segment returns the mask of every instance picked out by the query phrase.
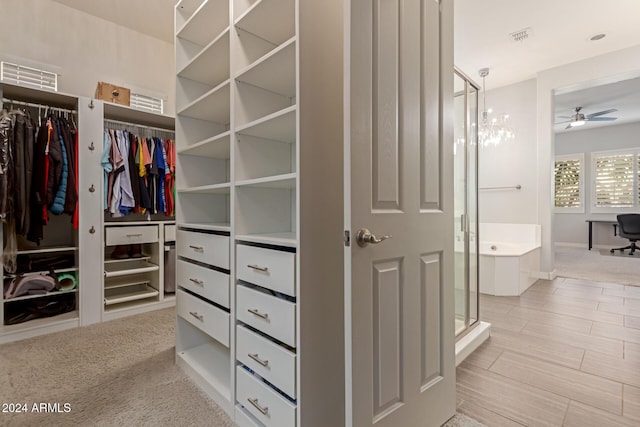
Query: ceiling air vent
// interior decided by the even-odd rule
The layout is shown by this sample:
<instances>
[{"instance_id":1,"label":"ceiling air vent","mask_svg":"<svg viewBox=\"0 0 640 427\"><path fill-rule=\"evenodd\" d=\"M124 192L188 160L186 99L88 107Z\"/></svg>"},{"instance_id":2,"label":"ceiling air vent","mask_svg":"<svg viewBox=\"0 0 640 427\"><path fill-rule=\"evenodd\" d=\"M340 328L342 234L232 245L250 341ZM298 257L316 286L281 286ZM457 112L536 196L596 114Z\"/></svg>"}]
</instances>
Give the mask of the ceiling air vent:
<instances>
[{"instance_id":1,"label":"ceiling air vent","mask_svg":"<svg viewBox=\"0 0 640 427\"><path fill-rule=\"evenodd\" d=\"M0 78L3 82L32 87L34 88L58 91L57 82L58 74L51 72L21 65L3 61L0 61Z\"/></svg>"},{"instance_id":2,"label":"ceiling air vent","mask_svg":"<svg viewBox=\"0 0 640 427\"><path fill-rule=\"evenodd\" d=\"M141 110L153 113L163 114L164 102L162 98L159 98L141 94L131 93L130 98L130 107Z\"/></svg>"},{"instance_id":3,"label":"ceiling air vent","mask_svg":"<svg viewBox=\"0 0 640 427\"><path fill-rule=\"evenodd\" d=\"M510 37L513 42L523 42L532 37L533 36L533 32L531 28L527 26L527 28L516 31L517 32L510 33Z\"/></svg>"}]
</instances>

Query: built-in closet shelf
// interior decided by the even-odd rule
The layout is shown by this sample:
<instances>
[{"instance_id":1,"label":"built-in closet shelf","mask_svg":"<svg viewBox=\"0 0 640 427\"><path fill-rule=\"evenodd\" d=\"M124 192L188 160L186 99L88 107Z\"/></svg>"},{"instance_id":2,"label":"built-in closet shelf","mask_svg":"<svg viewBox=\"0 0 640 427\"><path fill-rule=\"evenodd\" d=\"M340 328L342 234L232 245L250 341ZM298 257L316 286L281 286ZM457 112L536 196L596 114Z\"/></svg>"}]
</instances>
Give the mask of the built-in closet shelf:
<instances>
[{"instance_id":1,"label":"built-in closet shelf","mask_svg":"<svg viewBox=\"0 0 640 427\"><path fill-rule=\"evenodd\" d=\"M229 0L208 0L203 2L199 8L193 12L190 18L187 19L185 23L177 32L176 36L202 46L206 45L214 39L223 29L229 25Z\"/></svg>"},{"instance_id":2,"label":"built-in closet shelf","mask_svg":"<svg viewBox=\"0 0 640 427\"><path fill-rule=\"evenodd\" d=\"M37 275L42 274L48 274L51 272L48 270L44 270L42 271L32 271L21 273L20 274L20 275L25 276ZM78 271L78 267L71 267L69 268L56 269L55 268L54 273L58 274L61 273ZM3 278L10 278L18 276L16 275L18 274L9 273L5 273Z\"/></svg>"},{"instance_id":3,"label":"built-in closet shelf","mask_svg":"<svg viewBox=\"0 0 640 427\"><path fill-rule=\"evenodd\" d=\"M288 173L288 174L245 180L236 182L236 187L244 187L242 186L251 187L267 188L278 189L294 189L296 185L296 173Z\"/></svg>"},{"instance_id":4,"label":"built-in closet shelf","mask_svg":"<svg viewBox=\"0 0 640 427\"><path fill-rule=\"evenodd\" d=\"M278 141L291 143L295 143L296 139L296 105L281 110L237 128L236 133Z\"/></svg>"},{"instance_id":5,"label":"built-in closet shelf","mask_svg":"<svg viewBox=\"0 0 640 427\"><path fill-rule=\"evenodd\" d=\"M223 133L188 146L177 151L178 154L183 155L187 155L203 157L226 159L230 159L230 132L228 131Z\"/></svg>"},{"instance_id":6,"label":"built-in closet shelf","mask_svg":"<svg viewBox=\"0 0 640 427\"><path fill-rule=\"evenodd\" d=\"M172 131L175 127L175 118L171 116L144 111L130 107L107 102L104 102L104 118L108 120L114 120L123 121L129 123L133 123L145 126L155 127Z\"/></svg>"},{"instance_id":7,"label":"built-in closet shelf","mask_svg":"<svg viewBox=\"0 0 640 427\"><path fill-rule=\"evenodd\" d=\"M203 95L178 112L179 115L214 122L221 124L228 124L230 121L230 82L227 80Z\"/></svg>"},{"instance_id":8,"label":"built-in closet shelf","mask_svg":"<svg viewBox=\"0 0 640 427\"><path fill-rule=\"evenodd\" d=\"M134 259L132 260L123 260L123 262L111 263L106 263L104 266L104 276L108 278L112 277L116 277L136 274L157 271L159 270L159 266L139 259Z\"/></svg>"},{"instance_id":9,"label":"built-in closet shelf","mask_svg":"<svg viewBox=\"0 0 640 427\"><path fill-rule=\"evenodd\" d=\"M3 333L15 333L23 331L36 330L43 327L48 328L55 328L66 324L71 327L79 327L79 312L76 310L68 312L55 316L35 319L25 322L13 325L3 325L2 328Z\"/></svg>"},{"instance_id":10,"label":"built-in closet shelf","mask_svg":"<svg viewBox=\"0 0 640 427\"><path fill-rule=\"evenodd\" d=\"M294 98L296 94L296 81L295 74L296 70L295 61L295 57L296 37L294 36L277 48L271 51L238 73L235 79L239 82L250 84L261 88L290 98Z\"/></svg>"},{"instance_id":11,"label":"built-in closet shelf","mask_svg":"<svg viewBox=\"0 0 640 427\"><path fill-rule=\"evenodd\" d=\"M180 223L176 225L181 228L186 228L199 230L214 231L219 231L230 232L230 223L197 223L187 222L185 223Z\"/></svg>"},{"instance_id":12,"label":"built-in closet shelf","mask_svg":"<svg viewBox=\"0 0 640 427\"><path fill-rule=\"evenodd\" d=\"M231 376L228 358L221 357L212 344L206 343L178 352L177 356L185 362L197 373L212 387L220 394L230 401L231 400L230 381Z\"/></svg>"},{"instance_id":13,"label":"built-in closet shelf","mask_svg":"<svg viewBox=\"0 0 640 427\"><path fill-rule=\"evenodd\" d=\"M144 256L135 258L115 259L111 258L107 253L105 256L104 263L107 264L117 263L130 262L135 260L140 261L146 262L150 260L152 258L149 256Z\"/></svg>"},{"instance_id":14,"label":"built-in closet shelf","mask_svg":"<svg viewBox=\"0 0 640 427\"><path fill-rule=\"evenodd\" d=\"M226 183L216 184L194 187L185 188L176 190L180 193L197 194L226 194L230 193L230 183Z\"/></svg>"},{"instance_id":15,"label":"built-in closet shelf","mask_svg":"<svg viewBox=\"0 0 640 427\"><path fill-rule=\"evenodd\" d=\"M185 78L206 84L210 86L215 86L228 79L230 75L230 60L229 51L230 45L229 26L223 32L210 43L177 73L179 77Z\"/></svg>"},{"instance_id":16,"label":"built-in closet shelf","mask_svg":"<svg viewBox=\"0 0 640 427\"><path fill-rule=\"evenodd\" d=\"M68 247L54 247L46 248L30 249L18 250L17 253L18 255L37 254L44 254L64 252L69 252L76 251L79 249L73 245Z\"/></svg>"},{"instance_id":17,"label":"built-in closet shelf","mask_svg":"<svg viewBox=\"0 0 640 427\"><path fill-rule=\"evenodd\" d=\"M159 292L145 283L138 283L127 286L112 288L105 288L104 295L104 304L108 306L116 304L150 298L158 296Z\"/></svg>"},{"instance_id":18,"label":"built-in closet shelf","mask_svg":"<svg viewBox=\"0 0 640 427\"><path fill-rule=\"evenodd\" d=\"M243 234L235 235L236 241L239 241L268 244L296 248L297 246L296 232L280 232L278 233Z\"/></svg>"},{"instance_id":19,"label":"built-in closet shelf","mask_svg":"<svg viewBox=\"0 0 640 427\"><path fill-rule=\"evenodd\" d=\"M118 288L135 286L140 285L145 285L149 284L149 280L136 280L129 277L124 276L122 277L118 277L110 279L104 284L104 289L114 289Z\"/></svg>"},{"instance_id":20,"label":"built-in closet shelf","mask_svg":"<svg viewBox=\"0 0 640 427\"><path fill-rule=\"evenodd\" d=\"M162 220L140 221L105 221L105 227L132 226L136 226L145 225L143 226L152 225L170 225L175 224L175 219L168 219L166 220Z\"/></svg>"},{"instance_id":21,"label":"built-in closet shelf","mask_svg":"<svg viewBox=\"0 0 640 427\"><path fill-rule=\"evenodd\" d=\"M295 35L295 4L294 0L258 0L240 16L235 20L235 26L243 30L253 34L275 45L279 45L294 35Z\"/></svg>"},{"instance_id":22,"label":"built-in closet shelf","mask_svg":"<svg viewBox=\"0 0 640 427\"><path fill-rule=\"evenodd\" d=\"M60 294L76 293L78 289L74 289L66 291L58 291L48 292L43 294L27 295L6 299L4 301L5 304L17 301L40 298L45 298L51 296L62 295Z\"/></svg>"}]
</instances>

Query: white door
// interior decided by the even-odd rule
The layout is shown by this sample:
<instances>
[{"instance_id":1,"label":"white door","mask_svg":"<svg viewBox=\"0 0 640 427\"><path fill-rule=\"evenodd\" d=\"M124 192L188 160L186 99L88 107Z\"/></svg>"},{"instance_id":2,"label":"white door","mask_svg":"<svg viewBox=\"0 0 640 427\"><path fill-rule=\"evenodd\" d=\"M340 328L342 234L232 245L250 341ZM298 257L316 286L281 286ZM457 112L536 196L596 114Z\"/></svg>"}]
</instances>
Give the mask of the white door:
<instances>
[{"instance_id":1,"label":"white door","mask_svg":"<svg viewBox=\"0 0 640 427\"><path fill-rule=\"evenodd\" d=\"M351 245L346 251L346 274L347 426L398 427L439 426L455 413L454 309L453 300L453 206L452 107L453 93L452 0L352 0L347 35L349 39L347 94L347 138L350 148L346 162L346 229L351 231ZM358 243L358 231L363 240L383 240L361 247Z\"/></svg>"}]
</instances>

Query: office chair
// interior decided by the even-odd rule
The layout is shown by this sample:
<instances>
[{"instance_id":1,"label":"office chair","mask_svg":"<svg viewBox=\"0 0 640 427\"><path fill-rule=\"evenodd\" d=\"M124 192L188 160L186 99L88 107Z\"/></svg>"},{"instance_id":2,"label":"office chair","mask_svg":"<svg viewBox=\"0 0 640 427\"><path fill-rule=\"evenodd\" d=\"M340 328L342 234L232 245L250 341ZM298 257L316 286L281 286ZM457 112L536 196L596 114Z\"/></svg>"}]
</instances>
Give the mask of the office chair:
<instances>
[{"instance_id":1,"label":"office chair","mask_svg":"<svg viewBox=\"0 0 640 427\"><path fill-rule=\"evenodd\" d=\"M636 243L640 238L640 214L621 214L616 216L619 226L619 237L627 238L630 242L630 245L622 248L614 248L609 252L613 253L617 250L623 251L627 249L630 249L629 255L633 255L637 248Z\"/></svg>"}]
</instances>

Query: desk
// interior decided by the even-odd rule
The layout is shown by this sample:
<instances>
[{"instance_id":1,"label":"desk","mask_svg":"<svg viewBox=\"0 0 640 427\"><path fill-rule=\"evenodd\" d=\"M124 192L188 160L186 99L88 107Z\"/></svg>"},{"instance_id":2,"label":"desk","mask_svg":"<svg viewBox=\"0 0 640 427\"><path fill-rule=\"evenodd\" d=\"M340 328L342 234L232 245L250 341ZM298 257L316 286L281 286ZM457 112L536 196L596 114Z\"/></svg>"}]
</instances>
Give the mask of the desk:
<instances>
[{"instance_id":1,"label":"desk","mask_svg":"<svg viewBox=\"0 0 640 427\"><path fill-rule=\"evenodd\" d=\"M614 236L617 236L617 225L618 225L617 221L609 220L586 220L587 223L588 221L588 249L591 250L592 248L592 235L593 223L599 223L612 224L613 226L614 232Z\"/></svg>"}]
</instances>

